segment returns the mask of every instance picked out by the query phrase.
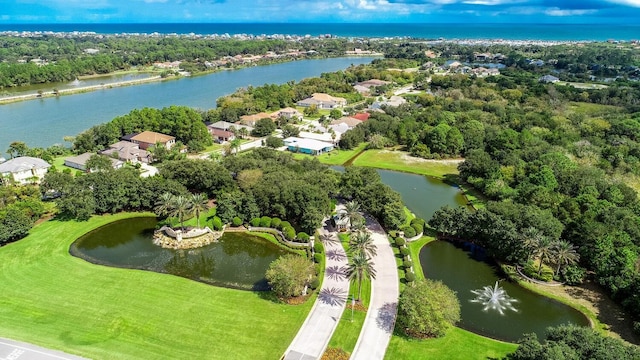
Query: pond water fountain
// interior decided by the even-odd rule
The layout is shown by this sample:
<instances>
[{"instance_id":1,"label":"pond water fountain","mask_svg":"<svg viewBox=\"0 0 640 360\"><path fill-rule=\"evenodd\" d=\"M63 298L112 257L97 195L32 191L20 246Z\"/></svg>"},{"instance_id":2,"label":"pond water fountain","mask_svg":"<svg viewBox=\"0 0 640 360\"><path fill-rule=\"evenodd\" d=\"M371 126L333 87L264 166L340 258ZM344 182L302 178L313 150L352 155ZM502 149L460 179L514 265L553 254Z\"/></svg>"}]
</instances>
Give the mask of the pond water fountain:
<instances>
[{"instance_id":1,"label":"pond water fountain","mask_svg":"<svg viewBox=\"0 0 640 360\"><path fill-rule=\"evenodd\" d=\"M484 306L483 311L487 312L489 310L495 311L502 315L508 310L516 312L518 311L513 304L519 301L518 300L510 297L503 288L498 286L498 281L496 281L494 287L486 286L481 289L475 290L471 290L472 293L476 295L476 299L469 300L474 303L479 303Z\"/></svg>"}]
</instances>

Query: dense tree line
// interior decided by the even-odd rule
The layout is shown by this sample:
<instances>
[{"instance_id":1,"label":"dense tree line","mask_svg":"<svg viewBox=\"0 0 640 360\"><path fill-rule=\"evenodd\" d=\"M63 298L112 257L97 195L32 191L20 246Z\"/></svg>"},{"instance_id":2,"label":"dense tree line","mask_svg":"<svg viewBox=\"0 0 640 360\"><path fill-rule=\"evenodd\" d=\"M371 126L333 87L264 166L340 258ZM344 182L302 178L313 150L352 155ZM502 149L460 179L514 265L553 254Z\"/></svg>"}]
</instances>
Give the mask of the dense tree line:
<instances>
[{"instance_id":1,"label":"dense tree line","mask_svg":"<svg viewBox=\"0 0 640 360\"><path fill-rule=\"evenodd\" d=\"M45 207L40 198L40 194L37 187L33 185L6 185L2 186L2 179L0 179L0 246L4 244L21 238L27 235L35 222L46 212Z\"/></svg>"},{"instance_id":2,"label":"dense tree line","mask_svg":"<svg viewBox=\"0 0 640 360\"><path fill-rule=\"evenodd\" d=\"M302 56L337 56L344 55L344 51L354 46L345 39L308 39L295 42L275 39L253 40L221 39L210 39L183 37L155 37L133 36L124 37L106 36L92 36L64 37L43 35L35 37L0 36L0 88L12 87L33 84L70 81L81 75L104 74L137 66L144 66L159 62L181 61L193 71L206 70L205 62L217 60L226 56L265 54L270 51L278 53L282 53L292 50L315 51ZM30 60L43 60L45 64L36 64Z\"/></svg>"},{"instance_id":3,"label":"dense tree line","mask_svg":"<svg viewBox=\"0 0 640 360\"><path fill-rule=\"evenodd\" d=\"M212 139L203 121L201 114L195 110L184 106L171 106L161 109L146 108L133 110L128 114L117 117L107 123L94 126L77 136L74 141L73 150L78 153L101 150L118 141L124 135L145 131L153 131L176 137L176 141L187 146L190 151L200 151L212 144Z\"/></svg>"}]
</instances>

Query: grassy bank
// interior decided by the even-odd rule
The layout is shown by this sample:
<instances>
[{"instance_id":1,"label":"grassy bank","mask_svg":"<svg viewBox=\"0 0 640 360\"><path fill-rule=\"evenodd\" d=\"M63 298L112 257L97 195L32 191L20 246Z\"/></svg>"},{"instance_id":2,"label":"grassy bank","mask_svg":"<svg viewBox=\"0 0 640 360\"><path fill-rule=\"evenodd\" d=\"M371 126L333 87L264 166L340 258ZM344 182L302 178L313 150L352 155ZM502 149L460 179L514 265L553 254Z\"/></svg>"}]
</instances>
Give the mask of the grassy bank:
<instances>
[{"instance_id":1,"label":"grassy bank","mask_svg":"<svg viewBox=\"0 0 640 360\"><path fill-rule=\"evenodd\" d=\"M273 299L269 294L220 288L173 276L145 271L112 268L92 264L68 254L69 245L82 234L116 220L150 214L119 214L92 218L86 222L74 222L48 221L35 227L27 238L0 248L0 330L3 336L96 359L119 359L142 358L165 359L187 358L220 359L272 359L279 358L295 335L313 303L314 298L300 306L284 305Z\"/></svg>"},{"instance_id":2,"label":"grassy bank","mask_svg":"<svg viewBox=\"0 0 640 360\"><path fill-rule=\"evenodd\" d=\"M362 154L354 161L353 165L400 171L424 175L443 179L449 177L458 175L457 165L462 160L430 160L413 157L406 152L399 151L379 150L368 150Z\"/></svg>"}]
</instances>

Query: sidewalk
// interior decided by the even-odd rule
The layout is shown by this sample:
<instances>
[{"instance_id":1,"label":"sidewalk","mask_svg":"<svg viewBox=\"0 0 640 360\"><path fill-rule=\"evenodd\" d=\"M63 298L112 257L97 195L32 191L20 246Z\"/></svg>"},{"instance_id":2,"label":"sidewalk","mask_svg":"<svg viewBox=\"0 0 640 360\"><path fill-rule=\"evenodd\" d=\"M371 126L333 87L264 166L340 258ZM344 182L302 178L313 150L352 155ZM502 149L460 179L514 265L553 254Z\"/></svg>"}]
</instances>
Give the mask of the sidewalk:
<instances>
[{"instance_id":1,"label":"sidewalk","mask_svg":"<svg viewBox=\"0 0 640 360\"><path fill-rule=\"evenodd\" d=\"M368 360L383 359L394 329L399 295L399 281L396 262L391 244L388 240L384 230L374 218L366 216L366 226L370 230L373 241L377 248L377 255L372 259L377 273L376 278L372 280L371 299L363 327L350 359L359 360Z\"/></svg>"},{"instance_id":2,"label":"sidewalk","mask_svg":"<svg viewBox=\"0 0 640 360\"><path fill-rule=\"evenodd\" d=\"M324 352L342 316L348 296L349 286L349 281L343 272L348 264L347 256L335 232L329 232L325 226L320 232L326 256L325 274L320 292L309 314L289 347L285 352L284 360L304 360L319 359ZM321 235L330 235L328 239Z\"/></svg>"},{"instance_id":3,"label":"sidewalk","mask_svg":"<svg viewBox=\"0 0 640 360\"><path fill-rule=\"evenodd\" d=\"M59 351L43 348L32 344L26 343L4 338L0 338L0 359L39 360L84 360L84 358Z\"/></svg>"}]
</instances>

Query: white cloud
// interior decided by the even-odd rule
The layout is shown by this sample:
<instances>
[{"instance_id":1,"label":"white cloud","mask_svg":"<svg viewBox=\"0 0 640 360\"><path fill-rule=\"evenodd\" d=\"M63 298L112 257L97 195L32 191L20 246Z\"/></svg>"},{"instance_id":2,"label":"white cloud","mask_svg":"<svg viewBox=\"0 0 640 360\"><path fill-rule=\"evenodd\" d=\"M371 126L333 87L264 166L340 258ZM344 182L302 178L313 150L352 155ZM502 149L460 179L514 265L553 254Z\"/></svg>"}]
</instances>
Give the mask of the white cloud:
<instances>
[{"instance_id":1,"label":"white cloud","mask_svg":"<svg viewBox=\"0 0 640 360\"><path fill-rule=\"evenodd\" d=\"M589 14L596 12L596 10L590 9L564 9L554 8L550 8L546 10L545 9L545 14L549 16L555 16L559 17L570 16L577 16Z\"/></svg>"},{"instance_id":2,"label":"white cloud","mask_svg":"<svg viewBox=\"0 0 640 360\"><path fill-rule=\"evenodd\" d=\"M608 2L614 3L631 6L636 7L640 7L640 0L608 0Z\"/></svg>"}]
</instances>

